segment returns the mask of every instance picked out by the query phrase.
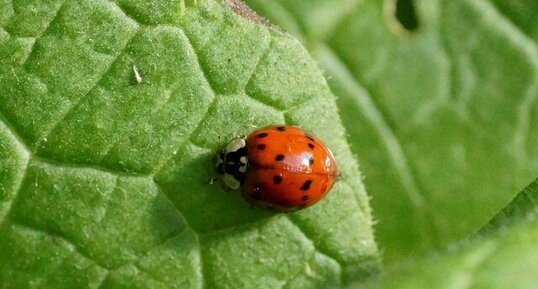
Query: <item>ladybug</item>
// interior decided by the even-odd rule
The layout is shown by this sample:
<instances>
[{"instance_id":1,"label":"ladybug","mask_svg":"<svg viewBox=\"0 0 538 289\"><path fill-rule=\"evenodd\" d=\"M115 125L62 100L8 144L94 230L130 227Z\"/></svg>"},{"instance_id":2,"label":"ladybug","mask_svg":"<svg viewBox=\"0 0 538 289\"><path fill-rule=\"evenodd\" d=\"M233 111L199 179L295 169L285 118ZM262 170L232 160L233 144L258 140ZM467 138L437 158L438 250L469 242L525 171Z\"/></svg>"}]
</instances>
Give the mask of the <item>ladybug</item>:
<instances>
[{"instance_id":1,"label":"ladybug","mask_svg":"<svg viewBox=\"0 0 538 289\"><path fill-rule=\"evenodd\" d=\"M245 138L235 138L218 155L216 164L218 172L223 175L224 185L232 189L241 189L244 198L255 205L287 212L305 208L314 204L326 195L338 177L339 173L332 153L319 139L298 127L282 125L272 125L254 131Z\"/></svg>"}]
</instances>

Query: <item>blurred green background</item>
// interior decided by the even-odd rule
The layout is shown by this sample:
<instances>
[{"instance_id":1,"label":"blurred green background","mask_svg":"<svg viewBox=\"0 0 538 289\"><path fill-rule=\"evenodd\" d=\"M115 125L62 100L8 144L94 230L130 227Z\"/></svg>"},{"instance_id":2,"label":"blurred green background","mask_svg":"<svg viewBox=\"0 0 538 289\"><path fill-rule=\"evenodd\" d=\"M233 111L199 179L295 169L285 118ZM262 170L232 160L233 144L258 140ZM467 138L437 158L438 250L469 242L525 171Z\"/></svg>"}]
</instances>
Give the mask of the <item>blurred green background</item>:
<instances>
[{"instance_id":1,"label":"blurred green background","mask_svg":"<svg viewBox=\"0 0 538 289\"><path fill-rule=\"evenodd\" d=\"M515 195L538 175L538 131L533 129L538 123L538 48L538 2L532 0L508 1L484 1L466 0L444 1L395 0L379 1L359 0L315 1L285 0L278 1L248 0L248 4L256 11L301 39L325 72L332 90L338 98L338 104L353 151L358 157L377 223L375 233L386 263L402 262L468 236L481 227Z\"/></svg>"}]
</instances>

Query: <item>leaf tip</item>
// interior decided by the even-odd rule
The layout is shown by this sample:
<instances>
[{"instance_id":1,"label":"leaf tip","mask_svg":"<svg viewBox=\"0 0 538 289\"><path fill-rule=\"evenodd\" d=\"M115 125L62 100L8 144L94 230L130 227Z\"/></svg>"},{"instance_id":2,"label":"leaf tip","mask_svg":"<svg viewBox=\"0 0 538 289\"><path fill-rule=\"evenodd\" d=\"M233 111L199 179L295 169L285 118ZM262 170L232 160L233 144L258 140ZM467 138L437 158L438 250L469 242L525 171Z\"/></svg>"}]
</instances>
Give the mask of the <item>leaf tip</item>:
<instances>
[{"instance_id":1,"label":"leaf tip","mask_svg":"<svg viewBox=\"0 0 538 289\"><path fill-rule=\"evenodd\" d=\"M277 28L277 26L271 23L266 19L260 16L246 5L242 0L225 0L224 3L234 11L234 13L255 23L264 25L271 28Z\"/></svg>"}]
</instances>

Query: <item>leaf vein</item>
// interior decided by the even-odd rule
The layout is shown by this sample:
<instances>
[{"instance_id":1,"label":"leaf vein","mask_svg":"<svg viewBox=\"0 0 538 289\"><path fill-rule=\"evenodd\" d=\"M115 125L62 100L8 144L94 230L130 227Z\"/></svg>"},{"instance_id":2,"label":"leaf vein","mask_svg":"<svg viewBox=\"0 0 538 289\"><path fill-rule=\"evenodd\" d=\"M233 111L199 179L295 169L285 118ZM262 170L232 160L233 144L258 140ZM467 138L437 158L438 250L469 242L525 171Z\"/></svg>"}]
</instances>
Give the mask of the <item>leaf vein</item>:
<instances>
[{"instance_id":1,"label":"leaf vein","mask_svg":"<svg viewBox=\"0 0 538 289\"><path fill-rule=\"evenodd\" d=\"M208 106L208 108L206 112L198 122L197 124L189 134L185 141L181 142L177 147L182 147L186 145L190 140L200 129L201 124L209 117L216 108L217 100L217 95L214 88L212 84L209 80L206 72L198 56L198 53L188 35L182 28L181 30L189 47L193 53L195 57L198 67L199 67L205 82L206 82L213 96L213 100ZM156 166L154 170L152 176L158 174L162 168L174 155L173 151L168 156L164 157L162 162Z\"/></svg>"},{"instance_id":2,"label":"leaf vein","mask_svg":"<svg viewBox=\"0 0 538 289\"><path fill-rule=\"evenodd\" d=\"M160 24L152 27L159 27L157 26L166 27L173 27L174 29L178 29L187 42L189 48L194 56L199 69L201 72L204 81L209 88L214 98L216 95L215 90L212 85L208 78L204 68L201 63L197 53L191 41L185 31L178 26ZM108 146L101 159L106 159L108 155L113 149L117 144L116 142L108 145ZM156 112L166 106L167 102L171 97L172 91L170 90L166 101L162 103L152 111ZM193 130L186 139L187 140L193 135L199 126L204 121L207 116L207 112L198 123ZM158 172L161 166L167 162L173 156L173 152L170 156L164 158L162 163L157 166L156 172ZM177 146L179 147L183 146L187 142L183 141ZM208 107L208 112L211 107L213 103L213 101ZM215 99L212 100L215 101Z\"/></svg>"},{"instance_id":3,"label":"leaf vein","mask_svg":"<svg viewBox=\"0 0 538 289\"><path fill-rule=\"evenodd\" d=\"M0 122L4 124L8 129L12 136L16 139L20 146L24 149L27 154L31 154L31 151L23 139L17 132L17 131L12 123L6 118L4 114L0 111Z\"/></svg>"},{"instance_id":4,"label":"leaf vein","mask_svg":"<svg viewBox=\"0 0 538 289\"><path fill-rule=\"evenodd\" d=\"M138 34L140 30L140 27L138 27L137 30L126 43L124 47L114 56L113 60L111 60L109 65L102 75L88 91L68 108L51 127L51 128L41 134L34 146L34 149L38 149L40 145L43 140L50 136L50 135L68 116L75 109L87 98L88 98L91 93L100 83L108 73L114 66L114 65L129 44Z\"/></svg>"},{"instance_id":5,"label":"leaf vein","mask_svg":"<svg viewBox=\"0 0 538 289\"><path fill-rule=\"evenodd\" d=\"M527 34L524 30L505 14L492 3L487 1L476 1L476 3L472 3L475 1L469 1L474 5L480 6L480 11L487 11L493 13L512 28L519 33L515 34L507 34L511 37L521 37L529 46L529 50L534 51L538 51L538 47L536 43L531 36Z\"/></svg>"},{"instance_id":6,"label":"leaf vein","mask_svg":"<svg viewBox=\"0 0 538 289\"><path fill-rule=\"evenodd\" d=\"M107 1L112 4L119 10L128 18L135 22L141 25L146 25L149 23L144 23L135 18L132 14L125 9L119 4L113 1Z\"/></svg>"},{"instance_id":7,"label":"leaf vein","mask_svg":"<svg viewBox=\"0 0 538 289\"><path fill-rule=\"evenodd\" d=\"M358 103L358 107L362 110L365 116L376 129L379 133L382 140L389 154L409 197L415 207L424 207L425 201L419 189L402 146L398 138L394 132L394 130L386 120L379 107L375 104L366 88L360 84L351 71L342 60L341 56L333 49L327 47L326 51L333 59L336 65L331 73L335 73L338 77L344 81L351 91L358 91L363 93L357 93L356 98Z\"/></svg>"},{"instance_id":8,"label":"leaf vein","mask_svg":"<svg viewBox=\"0 0 538 289\"><path fill-rule=\"evenodd\" d=\"M306 233L299 224L297 224L293 217L287 217L291 224L293 224L302 235L313 244L315 251L321 254L334 261L339 267L339 278L340 284L341 284L343 276L342 275L342 269L341 271L342 266L341 261L337 257L333 256L328 252L326 252L322 249L320 247L315 240ZM288 280L289 281L292 279Z\"/></svg>"},{"instance_id":9,"label":"leaf vein","mask_svg":"<svg viewBox=\"0 0 538 289\"><path fill-rule=\"evenodd\" d=\"M13 205L19 196L23 186L26 181L29 165L30 160L28 158L25 165L23 169L23 175L20 182L17 187L14 194L11 199L7 204L8 208L3 217L4 218L0 220L0 228L1 228L6 224L13 209Z\"/></svg>"},{"instance_id":10,"label":"leaf vein","mask_svg":"<svg viewBox=\"0 0 538 289\"><path fill-rule=\"evenodd\" d=\"M57 19L60 15L60 12L64 6L67 1L65 0L59 5L59 6L57 10L51 20L39 35L35 36L31 48L30 46L30 51L24 62L19 66L24 67L25 67L29 59L31 59L32 54L35 52L35 48L34 50L35 45L38 41L40 39L45 35L46 35L48 31L52 25Z\"/></svg>"},{"instance_id":11,"label":"leaf vein","mask_svg":"<svg viewBox=\"0 0 538 289\"><path fill-rule=\"evenodd\" d=\"M490 258L494 255L498 248L498 244L493 243L488 245L480 250L479 251L478 256L472 256L477 258L477 260L472 260L473 264L463 272L459 274L465 275L461 277L463 281L468 281L463 284L463 289L472 288L476 281L475 279L477 271L485 265Z\"/></svg>"},{"instance_id":12,"label":"leaf vein","mask_svg":"<svg viewBox=\"0 0 538 289\"><path fill-rule=\"evenodd\" d=\"M52 237L53 238L58 238L62 240L72 247L76 252L86 259L92 262L97 266L105 271L109 271L109 268L102 264L101 264L92 258L78 246L63 234L59 232L48 231L48 230L31 226L30 224L21 223L20 220L16 222L12 222L13 225L28 229L40 234Z\"/></svg>"},{"instance_id":13,"label":"leaf vein","mask_svg":"<svg viewBox=\"0 0 538 289\"><path fill-rule=\"evenodd\" d=\"M110 272L108 269L105 274L98 284L97 284L95 288L97 289L101 289L105 285L106 279L107 281L109 274L110 276Z\"/></svg>"},{"instance_id":14,"label":"leaf vein","mask_svg":"<svg viewBox=\"0 0 538 289\"><path fill-rule=\"evenodd\" d=\"M39 156L33 156L34 160L38 161L43 164L58 167L75 169L90 170L95 170L101 172L110 174L117 177L132 177L147 178L151 177L151 175L132 172L128 172L120 170L116 170L101 166L92 164L75 164L67 162L60 161Z\"/></svg>"}]
</instances>

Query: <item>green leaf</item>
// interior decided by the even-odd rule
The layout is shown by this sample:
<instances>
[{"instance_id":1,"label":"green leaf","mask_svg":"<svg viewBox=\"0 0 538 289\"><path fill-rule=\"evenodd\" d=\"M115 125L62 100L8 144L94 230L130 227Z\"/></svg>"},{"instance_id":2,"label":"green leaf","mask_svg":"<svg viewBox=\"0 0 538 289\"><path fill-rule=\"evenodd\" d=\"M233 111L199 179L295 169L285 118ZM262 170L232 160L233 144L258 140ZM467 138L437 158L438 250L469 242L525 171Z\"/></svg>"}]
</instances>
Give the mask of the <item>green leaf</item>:
<instances>
[{"instance_id":1,"label":"green leaf","mask_svg":"<svg viewBox=\"0 0 538 289\"><path fill-rule=\"evenodd\" d=\"M508 1L494 0L490 0L497 8L504 15L525 34L536 42L538 42L538 26L536 25L538 22L538 15L534 12L538 7L538 2L531 0Z\"/></svg>"},{"instance_id":2,"label":"green leaf","mask_svg":"<svg viewBox=\"0 0 538 289\"><path fill-rule=\"evenodd\" d=\"M365 176L365 183L372 198L373 212L377 220L376 235L387 264L415 257L464 237L476 231L512 198L514 194L538 175L538 131L531 129L538 124L538 65L536 1L492 1L479 0L429 1L395 0L385 1L365 0L312 1L290 0L272 1L248 0L255 9L300 38L326 71L331 89L338 97L338 104L353 152L358 156Z\"/></svg>"},{"instance_id":3,"label":"green leaf","mask_svg":"<svg viewBox=\"0 0 538 289\"><path fill-rule=\"evenodd\" d=\"M373 283L369 288L487 288L491 289L502 288L535 288L538 283L538 265L536 261L538 256L538 203L538 179L523 191L478 234L472 238L449 251L437 256L418 261L410 268L390 273L390 278L386 278L377 283Z\"/></svg>"},{"instance_id":4,"label":"green leaf","mask_svg":"<svg viewBox=\"0 0 538 289\"><path fill-rule=\"evenodd\" d=\"M46 1L0 1L0 288L316 288L337 287L359 279L376 268L377 250L372 234L370 210L356 162L347 143L334 98L316 64L297 40L281 31L265 24L234 1L106 1L102 0ZM343 176L326 199L315 206L296 213L284 214L251 207L237 192L227 192L209 181L214 175L213 155L234 136L247 134L255 128L273 123L284 123L301 126L322 138L334 153Z\"/></svg>"}]
</instances>

